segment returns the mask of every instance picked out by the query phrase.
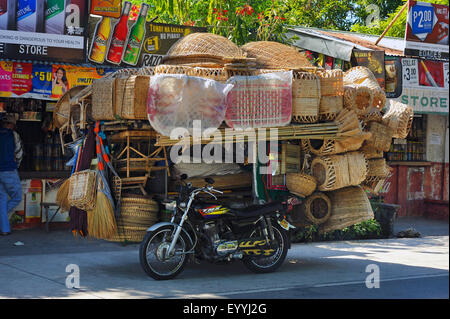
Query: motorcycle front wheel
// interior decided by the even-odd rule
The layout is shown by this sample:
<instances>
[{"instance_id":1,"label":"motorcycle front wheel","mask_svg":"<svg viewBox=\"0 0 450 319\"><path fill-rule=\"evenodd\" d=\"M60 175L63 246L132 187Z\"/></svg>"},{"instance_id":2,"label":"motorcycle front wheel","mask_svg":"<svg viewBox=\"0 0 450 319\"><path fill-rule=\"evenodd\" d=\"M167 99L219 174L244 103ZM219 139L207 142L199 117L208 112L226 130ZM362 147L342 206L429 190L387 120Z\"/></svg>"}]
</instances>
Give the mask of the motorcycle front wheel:
<instances>
[{"instance_id":1,"label":"motorcycle front wheel","mask_svg":"<svg viewBox=\"0 0 450 319\"><path fill-rule=\"evenodd\" d=\"M188 260L188 256L186 253L189 240L183 232L181 232L176 243L172 256L167 257L166 253L171 243L174 232L174 226L166 225L160 227L153 231L147 232L141 244L139 253L141 266L148 275L157 280L167 280L176 277L184 268Z\"/></svg>"},{"instance_id":2,"label":"motorcycle front wheel","mask_svg":"<svg viewBox=\"0 0 450 319\"><path fill-rule=\"evenodd\" d=\"M279 268L285 260L288 250L288 237L287 232L278 225L274 223L272 227L275 239L278 244L275 253L270 256L246 257L242 261L246 267L250 270L255 273L267 273L272 272ZM253 232L250 237L261 237L262 235L260 230Z\"/></svg>"}]
</instances>

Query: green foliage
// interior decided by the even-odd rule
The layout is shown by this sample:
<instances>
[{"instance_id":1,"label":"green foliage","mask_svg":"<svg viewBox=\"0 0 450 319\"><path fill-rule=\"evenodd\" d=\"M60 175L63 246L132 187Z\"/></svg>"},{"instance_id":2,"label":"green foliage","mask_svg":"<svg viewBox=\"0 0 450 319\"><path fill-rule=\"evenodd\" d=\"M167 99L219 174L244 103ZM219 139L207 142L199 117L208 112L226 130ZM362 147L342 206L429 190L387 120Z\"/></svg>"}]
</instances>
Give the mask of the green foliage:
<instances>
[{"instance_id":1,"label":"green foliage","mask_svg":"<svg viewBox=\"0 0 450 319\"><path fill-rule=\"evenodd\" d=\"M378 221L371 219L345 228L340 230L336 230L331 232L319 234L319 230L317 226L312 225L297 229L294 235L293 242L304 242L323 241L344 240L367 239L372 239L381 238L381 227Z\"/></svg>"}]
</instances>

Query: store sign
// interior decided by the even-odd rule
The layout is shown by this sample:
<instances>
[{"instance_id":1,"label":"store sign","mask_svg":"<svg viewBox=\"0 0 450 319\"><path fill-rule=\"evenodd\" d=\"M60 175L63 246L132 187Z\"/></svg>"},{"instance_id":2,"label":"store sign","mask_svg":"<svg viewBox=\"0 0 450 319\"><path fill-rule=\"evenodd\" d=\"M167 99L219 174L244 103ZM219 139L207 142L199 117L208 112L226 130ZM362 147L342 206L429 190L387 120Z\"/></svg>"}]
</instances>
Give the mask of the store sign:
<instances>
[{"instance_id":1,"label":"store sign","mask_svg":"<svg viewBox=\"0 0 450 319\"><path fill-rule=\"evenodd\" d=\"M2 0L0 4L0 54L4 59L46 61L58 61L70 63L77 63L84 62L85 50L85 29L87 21L87 10L86 1L82 0Z\"/></svg>"},{"instance_id":2,"label":"store sign","mask_svg":"<svg viewBox=\"0 0 450 319\"><path fill-rule=\"evenodd\" d=\"M445 5L435 4L410 0L408 6L408 11L405 38L405 46L404 55L416 56L433 59L449 59L449 6Z\"/></svg>"},{"instance_id":3,"label":"store sign","mask_svg":"<svg viewBox=\"0 0 450 319\"><path fill-rule=\"evenodd\" d=\"M89 38L89 47L87 53L87 59L92 63L103 65L119 65L123 67L132 67L155 66L161 63L162 57L166 55L172 45L181 38L191 33L198 32L206 32L207 28L180 25L176 25L146 22L138 17L136 21L129 20L122 16L126 13L125 6L122 15L119 19L115 19L107 17L100 18L90 17L88 30Z\"/></svg>"},{"instance_id":4,"label":"store sign","mask_svg":"<svg viewBox=\"0 0 450 319\"><path fill-rule=\"evenodd\" d=\"M449 113L449 77L448 72L449 66L449 62L441 62L408 58L402 58L403 82L402 95L397 99L401 102L409 105L413 107L415 113Z\"/></svg>"}]
</instances>

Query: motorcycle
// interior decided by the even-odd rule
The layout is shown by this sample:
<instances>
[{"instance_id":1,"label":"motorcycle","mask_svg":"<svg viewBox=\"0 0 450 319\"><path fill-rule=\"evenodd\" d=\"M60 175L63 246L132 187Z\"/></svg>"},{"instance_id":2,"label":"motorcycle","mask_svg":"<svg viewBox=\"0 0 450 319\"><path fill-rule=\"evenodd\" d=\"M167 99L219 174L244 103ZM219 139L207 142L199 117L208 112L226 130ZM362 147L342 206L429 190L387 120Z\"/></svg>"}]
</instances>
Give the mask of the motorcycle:
<instances>
[{"instance_id":1,"label":"motorcycle","mask_svg":"<svg viewBox=\"0 0 450 319\"><path fill-rule=\"evenodd\" d=\"M281 202L272 202L260 205L253 205L242 208L235 208L217 203L217 196L213 193L220 194L224 193L213 188L214 180L206 178L206 186L199 188L194 188L189 182L181 185L177 201L166 202L166 207L170 206L173 212L170 222L159 222L149 228L141 244L139 253L141 266L148 275L157 280L163 280L172 279L182 272L188 261L189 256L196 260L205 260L214 263L230 262L234 260L241 260L248 269L256 273L265 273L272 272L279 268L285 260L290 244L288 233L289 228L295 228L285 219L286 205ZM202 193L214 198L214 204L198 197ZM184 174L182 180L187 178Z\"/></svg>"}]
</instances>

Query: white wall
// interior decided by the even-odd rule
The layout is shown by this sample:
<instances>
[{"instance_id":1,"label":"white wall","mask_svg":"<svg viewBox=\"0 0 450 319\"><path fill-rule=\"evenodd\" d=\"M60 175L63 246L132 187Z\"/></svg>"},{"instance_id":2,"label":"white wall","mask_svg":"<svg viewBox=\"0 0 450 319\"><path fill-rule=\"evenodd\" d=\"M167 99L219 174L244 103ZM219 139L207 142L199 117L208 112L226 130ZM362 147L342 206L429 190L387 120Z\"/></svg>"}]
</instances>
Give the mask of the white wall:
<instances>
[{"instance_id":1,"label":"white wall","mask_svg":"<svg viewBox=\"0 0 450 319\"><path fill-rule=\"evenodd\" d=\"M448 160L448 139L447 116L435 114L427 114L426 143L426 160L432 162L436 162L441 163Z\"/></svg>"}]
</instances>

